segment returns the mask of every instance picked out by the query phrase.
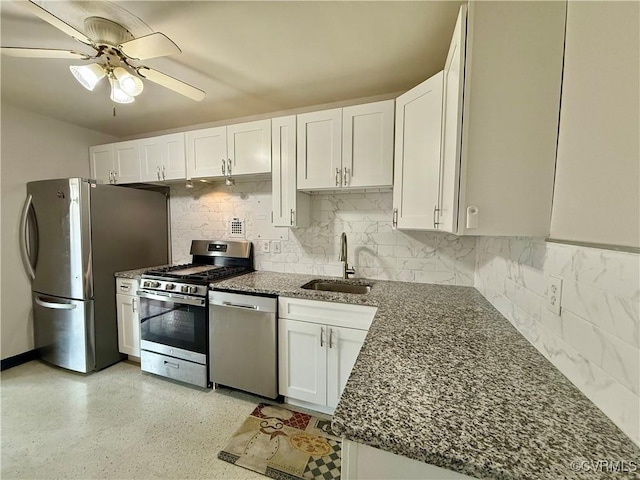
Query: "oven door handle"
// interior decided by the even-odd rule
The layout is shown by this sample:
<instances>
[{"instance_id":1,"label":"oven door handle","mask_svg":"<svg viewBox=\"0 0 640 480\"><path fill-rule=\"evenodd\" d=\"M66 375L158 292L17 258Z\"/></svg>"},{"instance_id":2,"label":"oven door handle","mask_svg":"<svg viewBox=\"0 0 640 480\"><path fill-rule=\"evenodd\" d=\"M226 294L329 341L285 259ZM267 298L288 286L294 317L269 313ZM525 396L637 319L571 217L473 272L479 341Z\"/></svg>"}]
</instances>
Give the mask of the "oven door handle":
<instances>
[{"instance_id":1,"label":"oven door handle","mask_svg":"<svg viewBox=\"0 0 640 480\"><path fill-rule=\"evenodd\" d=\"M161 301L169 302L178 304L182 304L198 306L204 306L207 300L203 298L186 298L174 296L170 294L165 295L161 294L154 294L143 291L137 291L137 293L140 298L144 298Z\"/></svg>"}]
</instances>

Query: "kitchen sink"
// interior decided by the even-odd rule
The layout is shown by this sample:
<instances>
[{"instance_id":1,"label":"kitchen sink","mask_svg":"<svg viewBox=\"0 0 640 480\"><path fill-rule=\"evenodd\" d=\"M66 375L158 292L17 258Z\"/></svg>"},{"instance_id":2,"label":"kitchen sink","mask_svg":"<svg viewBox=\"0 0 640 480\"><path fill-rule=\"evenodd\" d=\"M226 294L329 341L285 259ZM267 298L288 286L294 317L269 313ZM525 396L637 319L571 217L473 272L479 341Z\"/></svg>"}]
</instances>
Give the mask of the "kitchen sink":
<instances>
[{"instance_id":1,"label":"kitchen sink","mask_svg":"<svg viewBox=\"0 0 640 480\"><path fill-rule=\"evenodd\" d=\"M317 279L309 282L302 286L301 288L309 290L336 292L342 293L361 294L369 293L371 289L371 285L363 283L359 283L346 281L334 281Z\"/></svg>"}]
</instances>

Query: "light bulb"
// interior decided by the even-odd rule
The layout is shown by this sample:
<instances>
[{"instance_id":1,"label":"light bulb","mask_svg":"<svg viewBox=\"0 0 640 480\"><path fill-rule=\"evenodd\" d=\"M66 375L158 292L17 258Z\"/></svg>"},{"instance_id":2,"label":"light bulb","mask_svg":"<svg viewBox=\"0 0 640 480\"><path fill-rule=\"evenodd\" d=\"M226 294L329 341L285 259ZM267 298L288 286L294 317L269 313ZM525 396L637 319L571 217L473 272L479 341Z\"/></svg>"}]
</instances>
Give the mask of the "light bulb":
<instances>
[{"instance_id":1,"label":"light bulb","mask_svg":"<svg viewBox=\"0 0 640 480\"><path fill-rule=\"evenodd\" d=\"M94 63L89 65L73 66L69 67L71 72L80 84L85 88L91 91L95 88L96 84L106 75L104 68L100 64Z\"/></svg>"},{"instance_id":2,"label":"light bulb","mask_svg":"<svg viewBox=\"0 0 640 480\"><path fill-rule=\"evenodd\" d=\"M144 86L143 82L137 77L129 73L125 68L121 67L116 67L113 71L114 76L119 83L122 90L126 93L131 96L136 96L140 94L143 90Z\"/></svg>"},{"instance_id":3,"label":"light bulb","mask_svg":"<svg viewBox=\"0 0 640 480\"><path fill-rule=\"evenodd\" d=\"M130 103L134 102L135 100L132 96L128 95L121 87L119 83L116 79L110 77L109 79L111 86L111 93L110 97L112 101L123 104Z\"/></svg>"}]
</instances>

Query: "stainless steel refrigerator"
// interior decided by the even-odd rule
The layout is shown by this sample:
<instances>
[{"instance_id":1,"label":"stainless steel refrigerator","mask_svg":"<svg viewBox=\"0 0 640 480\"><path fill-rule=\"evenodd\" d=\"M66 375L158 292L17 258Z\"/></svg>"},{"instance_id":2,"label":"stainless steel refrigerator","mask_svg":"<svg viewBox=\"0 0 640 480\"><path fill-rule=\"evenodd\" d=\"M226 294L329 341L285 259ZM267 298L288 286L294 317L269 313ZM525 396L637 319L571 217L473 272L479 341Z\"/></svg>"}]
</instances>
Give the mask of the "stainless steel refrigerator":
<instances>
[{"instance_id":1,"label":"stainless steel refrigerator","mask_svg":"<svg viewBox=\"0 0 640 480\"><path fill-rule=\"evenodd\" d=\"M161 192L101 184L81 178L72 178L31 182L27 184L27 199L24 206L21 227L21 246L23 262L32 282L33 315L35 348L44 361L67 369L84 373L102 369L123 359L118 349L114 272L169 263L167 196Z\"/></svg>"}]
</instances>

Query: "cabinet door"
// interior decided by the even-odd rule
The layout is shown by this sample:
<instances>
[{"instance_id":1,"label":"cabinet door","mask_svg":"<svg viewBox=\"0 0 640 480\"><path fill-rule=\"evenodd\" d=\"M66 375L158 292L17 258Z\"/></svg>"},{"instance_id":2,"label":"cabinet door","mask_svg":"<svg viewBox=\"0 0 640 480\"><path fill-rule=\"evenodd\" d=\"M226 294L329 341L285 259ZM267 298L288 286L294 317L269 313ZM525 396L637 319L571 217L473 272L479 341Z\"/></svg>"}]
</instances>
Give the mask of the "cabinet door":
<instances>
[{"instance_id":1,"label":"cabinet door","mask_svg":"<svg viewBox=\"0 0 640 480\"><path fill-rule=\"evenodd\" d=\"M334 408L336 407L352 370L367 333L366 331L328 326L327 377L327 405Z\"/></svg>"},{"instance_id":2,"label":"cabinet door","mask_svg":"<svg viewBox=\"0 0 640 480\"><path fill-rule=\"evenodd\" d=\"M116 294L118 332L119 352L138 357L140 356L140 332L138 307L139 303L138 297L129 295Z\"/></svg>"},{"instance_id":3,"label":"cabinet door","mask_svg":"<svg viewBox=\"0 0 640 480\"><path fill-rule=\"evenodd\" d=\"M465 48L466 38L466 6L462 5L460 9L444 70L443 93L443 107L441 177L438 219L438 230L454 233L457 231L459 178L462 128L462 117L464 77Z\"/></svg>"},{"instance_id":4,"label":"cabinet door","mask_svg":"<svg viewBox=\"0 0 640 480\"><path fill-rule=\"evenodd\" d=\"M272 149L272 199L273 225L279 227L296 227L308 225L310 214L309 210L310 204L309 195L297 191L296 168L296 116L274 118L271 125L272 137L271 143Z\"/></svg>"},{"instance_id":5,"label":"cabinet door","mask_svg":"<svg viewBox=\"0 0 640 480\"><path fill-rule=\"evenodd\" d=\"M436 228L440 178L440 157L442 110L443 72L438 73L396 99L396 137L393 203L397 213L397 228L402 229L432 230Z\"/></svg>"},{"instance_id":6,"label":"cabinet door","mask_svg":"<svg viewBox=\"0 0 640 480\"><path fill-rule=\"evenodd\" d=\"M227 126L227 139L228 157L231 161L231 171L229 172L231 176L235 175L269 173L271 172L271 120L257 121Z\"/></svg>"},{"instance_id":7,"label":"cabinet door","mask_svg":"<svg viewBox=\"0 0 640 480\"><path fill-rule=\"evenodd\" d=\"M116 174L116 183L124 184L127 183L135 183L141 181L140 168L139 145L139 141L135 140L131 141L121 142L114 144L114 167Z\"/></svg>"},{"instance_id":8,"label":"cabinet door","mask_svg":"<svg viewBox=\"0 0 640 480\"><path fill-rule=\"evenodd\" d=\"M285 396L317 404L325 404L326 400L326 327L322 325L285 319L279 319L279 393Z\"/></svg>"},{"instance_id":9,"label":"cabinet door","mask_svg":"<svg viewBox=\"0 0 640 480\"><path fill-rule=\"evenodd\" d=\"M342 146L342 108L297 115L297 136L298 142L297 169L298 189L308 190L317 189L340 188L342 184L341 166Z\"/></svg>"},{"instance_id":10,"label":"cabinet door","mask_svg":"<svg viewBox=\"0 0 640 480\"><path fill-rule=\"evenodd\" d=\"M342 187L369 187L392 186L393 179L394 100L378 102L343 108L342 170Z\"/></svg>"},{"instance_id":11,"label":"cabinet door","mask_svg":"<svg viewBox=\"0 0 640 480\"><path fill-rule=\"evenodd\" d=\"M90 158L90 164L91 178L97 180L101 181L104 183L112 183L112 173L114 169L113 162L113 144L108 144L106 145L94 146L89 148Z\"/></svg>"},{"instance_id":12,"label":"cabinet door","mask_svg":"<svg viewBox=\"0 0 640 480\"><path fill-rule=\"evenodd\" d=\"M179 133L144 139L139 141L141 168L141 177L142 181L158 181L180 179L186 178L185 150L185 133Z\"/></svg>"},{"instance_id":13,"label":"cabinet door","mask_svg":"<svg viewBox=\"0 0 640 480\"><path fill-rule=\"evenodd\" d=\"M226 167L227 151L227 145L226 126L186 132L185 136L186 148L186 156L187 178L210 177L220 177L224 175L223 169L223 163Z\"/></svg>"},{"instance_id":14,"label":"cabinet door","mask_svg":"<svg viewBox=\"0 0 640 480\"><path fill-rule=\"evenodd\" d=\"M164 147L165 155L162 167L162 176L164 180L169 180L186 179L186 163L185 140L185 133L177 133L163 136L164 142Z\"/></svg>"},{"instance_id":15,"label":"cabinet door","mask_svg":"<svg viewBox=\"0 0 640 480\"><path fill-rule=\"evenodd\" d=\"M139 145L140 151L140 157L141 179L144 182L156 182L162 180L162 172L164 144L160 137L155 137L141 140Z\"/></svg>"}]
</instances>

